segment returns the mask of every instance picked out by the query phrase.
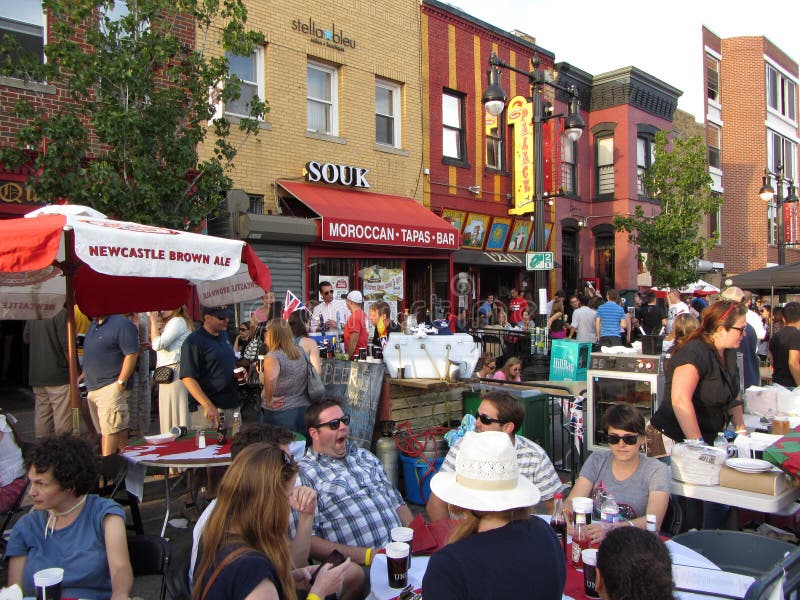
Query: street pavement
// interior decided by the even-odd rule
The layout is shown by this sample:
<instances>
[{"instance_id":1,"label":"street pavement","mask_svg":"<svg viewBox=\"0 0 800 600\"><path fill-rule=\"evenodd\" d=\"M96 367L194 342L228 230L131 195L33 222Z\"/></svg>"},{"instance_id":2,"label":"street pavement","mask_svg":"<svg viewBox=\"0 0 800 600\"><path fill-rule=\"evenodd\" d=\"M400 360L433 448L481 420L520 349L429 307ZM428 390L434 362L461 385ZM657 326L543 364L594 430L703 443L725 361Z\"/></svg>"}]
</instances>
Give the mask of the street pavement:
<instances>
[{"instance_id":1,"label":"street pavement","mask_svg":"<svg viewBox=\"0 0 800 600\"><path fill-rule=\"evenodd\" d=\"M14 415L18 420L18 430L25 440L34 442L34 400L30 389L22 386L0 387L0 406ZM199 515L194 508L185 506L187 499L184 488L179 484L173 493L171 520L185 518L189 521L187 527L183 528L168 526L166 534L170 544L170 552L173 557L185 555L190 551L193 525ZM165 512L164 487L162 478L148 477L145 486L144 500L140 505L145 534L159 535ZM131 597L146 600L158 600L160 594L161 576L143 576L135 578ZM0 584L5 585L7 581L7 563L3 560L0 564ZM125 508L130 523L130 510Z\"/></svg>"}]
</instances>

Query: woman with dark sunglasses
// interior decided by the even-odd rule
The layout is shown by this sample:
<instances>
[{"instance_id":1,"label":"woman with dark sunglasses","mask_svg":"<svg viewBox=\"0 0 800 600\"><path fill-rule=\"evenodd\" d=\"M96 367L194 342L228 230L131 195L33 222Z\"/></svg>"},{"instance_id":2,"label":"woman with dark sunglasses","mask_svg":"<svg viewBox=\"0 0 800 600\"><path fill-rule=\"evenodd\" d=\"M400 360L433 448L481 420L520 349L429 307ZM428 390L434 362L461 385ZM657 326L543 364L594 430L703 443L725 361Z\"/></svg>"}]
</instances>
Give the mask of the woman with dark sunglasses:
<instances>
[{"instance_id":1,"label":"woman with dark sunglasses","mask_svg":"<svg viewBox=\"0 0 800 600\"><path fill-rule=\"evenodd\" d=\"M603 427L606 431L609 450L599 450L592 453L586 461L576 482L565 503L565 511L571 524L572 510L572 499L576 497L592 497L595 503L593 522L588 529L594 543L599 542L611 527L602 527L599 522L601 504L610 493L620 508L619 519L612 527L627 526L646 528L646 514L655 514L658 528L664 517L669 501L671 475L668 466L660 461L640 453L640 445L644 442L645 424L643 416L633 404L622 403L611 406L603 415Z\"/></svg>"}]
</instances>

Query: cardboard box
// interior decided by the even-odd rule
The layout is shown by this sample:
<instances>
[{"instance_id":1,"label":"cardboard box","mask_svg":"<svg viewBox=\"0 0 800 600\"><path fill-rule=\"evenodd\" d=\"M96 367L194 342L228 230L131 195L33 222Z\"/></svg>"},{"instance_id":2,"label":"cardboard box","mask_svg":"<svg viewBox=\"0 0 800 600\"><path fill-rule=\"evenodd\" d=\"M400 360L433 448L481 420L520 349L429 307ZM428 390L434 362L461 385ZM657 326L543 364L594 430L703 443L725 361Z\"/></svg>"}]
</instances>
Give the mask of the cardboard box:
<instances>
[{"instance_id":1,"label":"cardboard box","mask_svg":"<svg viewBox=\"0 0 800 600\"><path fill-rule=\"evenodd\" d=\"M720 486L771 495L778 495L787 489L788 485L787 477L785 473L777 471L771 471L764 473L744 473L723 465L720 474Z\"/></svg>"},{"instance_id":2,"label":"cardboard box","mask_svg":"<svg viewBox=\"0 0 800 600\"><path fill-rule=\"evenodd\" d=\"M587 342L579 342L568 339L553 339L550 351L550 362L549 381L586 381L586 372L588 367L592 344Z\"/></svg>"}]
</instances>

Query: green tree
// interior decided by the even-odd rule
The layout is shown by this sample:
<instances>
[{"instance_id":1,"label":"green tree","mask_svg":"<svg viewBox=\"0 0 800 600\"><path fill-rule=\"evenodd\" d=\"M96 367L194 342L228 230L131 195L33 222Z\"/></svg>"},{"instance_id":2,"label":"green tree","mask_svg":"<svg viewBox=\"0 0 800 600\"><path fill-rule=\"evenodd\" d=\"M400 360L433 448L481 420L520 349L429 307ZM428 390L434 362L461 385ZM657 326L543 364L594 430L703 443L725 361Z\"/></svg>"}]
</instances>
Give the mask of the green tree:
<instances>
[{"instance_id":1,"label":"green tree","mask_svg":"<svg viewBox=\"0 0 800 600\"><path fill-rule=\"evenodd\" d=\"M239 146L258 131L258 120L268 109L264 100L246 95L248 116L238 120L238 134L229 118L215 118L215 103L240 99L240 79L230 74L227 55L250 56L264 36L246 29L247 11L242 0L43 0L52 42L45 46L46 63L40 57L27 55L9 36L0 41L0 74L54 84L62 101L54 109L52 94L38 93L24 96L6 111L26 121L11 145L0 149L0 163L12 168L27 167L34 173L28 183L37 197L49 202L60 200L89 205L115 218L185 229L196 229L203 220L219 213L224 193L232 185L228 175ZM198 148L206 139L213 149L205 160L199 159Z\"/></svg>"},{"instance_id":2,"label":"green tree","mask_svg":"<svg viewBox=\"0 0 800 600\"><path fill-rule=\"evenodd\" d=\"M666 133L662 131L655 136L655 159L644 175L643 182L650 195L660 201L662 211L654 216L647 216L641 206L636 206L633 216L616 216L613 222L617 231L626 231L629 235L629 241L648 254L648 263L654 286L678 288L697 280L696 260L715 244L715 237L709 238L699 232L704 216L716 212L722 200L711 193L711 180L707 170L706 147L699 135L684 140L677 138L668 141Z\"/></svg>"}]
</instances>

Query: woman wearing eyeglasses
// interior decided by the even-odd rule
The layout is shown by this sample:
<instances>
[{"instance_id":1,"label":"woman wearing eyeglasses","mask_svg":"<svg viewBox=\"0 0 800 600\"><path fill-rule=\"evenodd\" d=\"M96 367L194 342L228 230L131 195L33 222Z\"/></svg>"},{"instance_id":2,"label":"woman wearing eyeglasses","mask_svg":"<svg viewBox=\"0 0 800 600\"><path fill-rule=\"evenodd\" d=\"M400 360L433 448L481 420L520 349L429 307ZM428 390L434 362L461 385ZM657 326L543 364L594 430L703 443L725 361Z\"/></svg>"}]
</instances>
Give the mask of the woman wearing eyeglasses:
<instances>
[{"instance_id":1,"label":"woman wearing eyeglasses","mask_svg":"<svg viewBox=\"0 0 800 600\"><path fill-rule=\"evenodd\" d=\"M241 357L252 338L252 325L248 322L242 322L238 328L238 333L233 343L234 351Z\"/></svg>"},{"instance_id":2,"label":"woman wearing eyeglasses","mask_svg":"<svg viewBox=\"0 0 800 600\"><path fill-rule=\"evenodd\" d=\"M700 441L712 445L717 435L732 420L737 433L746 433L743 417L742 403L737 398L739 391L739 376L736 358L736 350L739 346L745 331L747 308L739 302L721 300L712 304L703 311L701 324L672 355L667 365L664 400L652 418L652 425L673 441Z\"/></svg>"},{"instance_id":3,"label":"woman wearing eyeglasses","mask_svg":"<svg viewBox=\"0 0 800 600\"><path fill-rule=\"evenodd\" d=\"M473 376L475 379L491 378L494 374L496 370L496 360L492 353L488 352L484 352L478 360Z\"/></svg>"},{"instance_id":4,"label":"woman wearing eyeglasses","mask_svg":"<svg viewBox=\"0 0 800 600\"><path fill-rule=\"evenodd\" d=\"M519 358L514 357L510 357L505 362L501 370L495 372L492 379L513 382L521 382L521 362Z\"/></svg>"},{"instance_id":5,"label":"woman wearing eyeglasses","mask_svg":"<svg viewBox=\"0 0 800 600\"><path fill-rule=\"evenodd\" d=\"M271 600L296 598L296 585L307 585L308 568L293 569L288 541L290 501L299 470L294 460L281 449L268 444L254 444L242 450L230 466L221 482L215 508L203 532L200 542L200 555L194 579L193 600ZM318 569L315 581L308 593L308 597L324 598L341 590L344 575L350 564L349 559L336 568L326 563Z\"/></svg>"},{"instance_id":6,"label":"woman wearing eyeglasses","mask_svg":"<svg viewBox=\"0 0 800 600\"><path fill-rule=\"evenodd\" d=\"M565 510L571 528L572 512L572 499L576 497L592 497L595 501L595 517L588 529L594 543L599 542L608 528L604 529L599 525L600 505L607 495L611 494L619 506L621 519L615 526L633 526L646 528L646 514L655 514L659 528L668 507L671 476L668 466L655 458L649 458L640 452L640 445L644 442L645 424L643 416L635 406L626 403L612 405L603 415L603 427L606 431L609 450L599 450L592 453L586 461L576 482L565 503Z\"/></svg>"}]
</instances>

